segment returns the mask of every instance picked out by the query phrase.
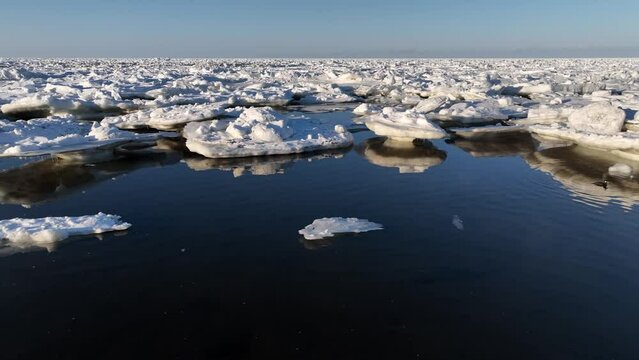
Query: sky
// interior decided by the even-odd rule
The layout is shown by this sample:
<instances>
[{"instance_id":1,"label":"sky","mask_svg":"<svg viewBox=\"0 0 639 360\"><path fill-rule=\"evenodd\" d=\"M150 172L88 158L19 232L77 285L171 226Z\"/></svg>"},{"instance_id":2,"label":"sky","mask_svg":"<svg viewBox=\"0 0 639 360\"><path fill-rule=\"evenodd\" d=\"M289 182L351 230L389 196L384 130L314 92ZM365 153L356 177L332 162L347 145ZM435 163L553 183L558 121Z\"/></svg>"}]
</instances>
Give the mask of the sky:
<instances>
[{"instance_id":1,"label":"sky","mask_svg":"<svg viewBox=\"0 0 639 360\"><path fill-rule=\"evenodd\" d=\"M637 23L639 1L635 0L420 0L315 0L0 0L0 57L616 57L639 56L639 27Z\"/></svg>"}]
</instances>

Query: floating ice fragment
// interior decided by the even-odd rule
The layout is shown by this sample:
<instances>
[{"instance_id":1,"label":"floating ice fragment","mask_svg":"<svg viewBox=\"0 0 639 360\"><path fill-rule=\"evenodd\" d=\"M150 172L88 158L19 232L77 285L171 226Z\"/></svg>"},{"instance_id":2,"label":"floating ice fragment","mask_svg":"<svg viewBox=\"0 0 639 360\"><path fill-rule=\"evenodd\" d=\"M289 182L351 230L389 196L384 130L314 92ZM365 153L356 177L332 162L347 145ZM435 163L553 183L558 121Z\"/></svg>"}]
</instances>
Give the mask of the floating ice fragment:
<instances>
[{"instance_id":1,"label":"floating ice fragment","mask_svg":"<svg viewBox=\"0 0 639 360\"><path fill-rule=\"evenodd\" d=\"M123 131L107 124L90 123L77 121L72 116L35 119L26 121L22 120L14 122L0 120L0 157L7 156L30 156L82 150L87 149L114 146L131 141L155 139L165 134L139 134Z\"/></svg>"},{"instance_id":2,"label":"floating ice fragment","mask_svg":"<svg viewBox=\"0 0 639 360\"><path fill-rule=\"evenodd\" d=\"M333 218L323 218L314 220L313 223L307 226L303 229L299 230L299 234L303 235L306 240L315 240L333 236L339 233L358 233L376 230L382 230L383 226L380 224L370 222L366 220L354 218L331 217Z\"/></svg>"},{"instance_id":3,"label":"floating ice fragment","mask_svg":"<svg viewBox=\"0 0 639 360\"><path fill-rule=\"evenodd\" d=\"M7 220L0 221L0 239L9 242L4 245L18 248L41 247L49 248L53 244L72 236L95 234L99 234L114 231L120 231L128 229L132 224L121 221L120 216L105 214L101 212L95 215L75 217L51 217L32 219L15 218Z\"/></svg>"},{"instance_id":4,"label":"floating ice fragment","mask_svg":"<svg viewBox=\"0 0 639 360\"><path fill-rule=\"evenodd\" d=\"M226 158L271 155L291 154L322 150L343 148L352 145L353 136L340 125L327 124L305 119L288 120L269 107L247 109L236 119L227 124L216 120L199 123L191 123L186 125L182 135L187 139L186 146L192 151L211 158Z\"/></svg>"},{"instance_id":5,"label":"floating ice fragment","mask_svg":"<svg viewBox=\"0 0 639 360\"><path fill-rule=\"evenodd\" d=\"M170 130L189 122L207 120L217 117L223 114L227 103L213 103L211 104L179 105L149 110L142 110L132 113L115 117L107 117L100 123L114 125L121 129L153 128L161 130Z\"/></svg>"},{"instance_id":6,"label":"floating ice fragment","mask_svg":"<svg viewBox=\"0 0 639 360\"><path fill-rule=\"evenodd\" d=\"M462 219L457 215L454 215L452 221L453 226L456 228L461 231L464 230L464 227Z\"/></svg>"},{"instance_id":7,"label":"floating ice fragment","mask_svg":"<svg viewBox=\"0 0 639 360\"><path fill-rule=\"evenodd\" d=\"M415 139L438 139L447 136L446 132L438 126L427 119L425 115L416 112L412 110L404 111L398 111L386 106L380 114L372 115L364 120L364 124L377 135L381 136L385 136L401 141L411 141Z\"/></svg>"}]
</instances>

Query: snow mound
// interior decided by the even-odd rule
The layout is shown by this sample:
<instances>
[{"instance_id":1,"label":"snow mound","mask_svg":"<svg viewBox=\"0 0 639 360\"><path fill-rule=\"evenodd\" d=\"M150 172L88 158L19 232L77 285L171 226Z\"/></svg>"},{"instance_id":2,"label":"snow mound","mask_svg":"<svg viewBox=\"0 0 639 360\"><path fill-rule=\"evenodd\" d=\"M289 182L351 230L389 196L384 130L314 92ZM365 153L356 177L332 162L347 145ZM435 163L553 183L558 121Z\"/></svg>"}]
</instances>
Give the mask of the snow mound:
<instances>
[{"instance_id":1,"label":"snow mound","mask_svg":"<svg viewBox=\"0 0 639 360\"><path fill-rule=\"evenodd\" d=\"M226 158L300 153L328 149L343 148L352 145L353 137L340 125L331 125L303 119L291 120L286 119L269 107L262 108L250 108L243 111L238 118L230 122L218 120L198 123L188 123L183 130L183 135L187 140L186 144L189 150L211 158Z\"/></svg>"},{"instance_id":2,"label":"snow mound","mask_svg":"<svg viewBox=\"0 0 639 360\"><path fill-rule=\"evenodd\" d=\"M162 130L170 130L189 122L207 120L217 117L225 113L226 103L214 103L212 104L200 104L178 105L162 108L147 110L143 110L121 116L113 117L108 117L101 121L104 124L110 124L122 129L129 129L152 128Z\"/></svg>"},{"instance_id":3,"label":"snow mound","mask_svg":"<svg viewBox=\"0 0 639 360\"><path fill-rule=\"evenodd\" d=\"M131 224L121 221L120 216L99 213L94 215L75 217L51 217L32 219L15 218L7 220L0 221L0 238L8 241L11 246L17 246L23 248L36 246L40 247L44 247L72 236L97 234L114 231L121 231L129 228Z\"/></svg>"},{"instance_id":4,"label":"snow mound","mask_svg":"<svg viewBox=\"0 0 639 360\"><path fill-rule=\"evenodd\" d=\"M303 235L306 240L316 240L328 237L332 237L336 234L341 233L358 233L384 229L382 225L365 220L356 218L351 218L334 217L330 218L323 218L314 220L313 223L307 226L303 229L299 230L299 234Z\"/></svg>"},{"instance_id":5,"label":"snow mound","mask_svg":"<svg viewBox=\"0 0 639 360\"><path fill-rule=\"evenodd\" d=\"M575 130L595 134L610 135L618 133L622 130L626 115L622 109L607 103L594 103L575 111L568 117L568 124Z\"/></svg>"},{"instance_id":6,"label":"snow mound","mask_svg":"<svg viewBox=\"0 0 639 360\"><path fill-rule=\"evenodd\" d=\"M382 109L382 113L370 116L364 120L364 124L377 135L382 136L386 136L397 140L410 141L414 139L436 139L446 137L446 132L437 125L428 120L425 115L416 112L412 110L404 111L398 111L389 107Z\"/></svg>"},{"instance_id":7,"label":"snow mound","mask_svg":"<svg viewBox=\"0 0 639 360\"><path fill-rule=\"evenodd\" d=\"M22 120L14 122L0 120L0 157L7 156L31 156L81 150L115 145L131 141L156 138L163 134L137 134L120 130L108 124L91 123L76 121L72 116L35 119L26 121Z\"/></svg>"}]
</instances>

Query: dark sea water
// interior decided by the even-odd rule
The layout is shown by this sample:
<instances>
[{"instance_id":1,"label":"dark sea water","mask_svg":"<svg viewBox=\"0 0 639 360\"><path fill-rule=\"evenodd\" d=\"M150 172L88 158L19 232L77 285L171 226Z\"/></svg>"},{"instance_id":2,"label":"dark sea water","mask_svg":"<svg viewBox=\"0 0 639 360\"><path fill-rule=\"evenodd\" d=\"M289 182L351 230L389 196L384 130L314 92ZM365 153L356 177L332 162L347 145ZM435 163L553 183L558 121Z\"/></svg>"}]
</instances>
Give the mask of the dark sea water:
<instances>
[{"instance_id":1,"label":"dark sea water","mask_svg":"<svg viewBox=\"0 0 639 360\"><path fill-rule=\"evenodd\" d=\"M216 161L189 153L179 141L164 140L155 148L137 152L128 158L92 164L74 164L52 159L1 160L0 182L0 220L14 217L75 216L102 212L120 215L134 226L126 233L69 239L51 249L0 248L0 359L585 359L639 359L639 181L611 178L607 189L593 185L614 162L633 163L601 153L576 147L547 149L536 153L536 142L528 135L495 138L488 141L437 141L401 147L365 131L355 133L356 143L352 149L310 155ZM385 230L307 242L296 232L317 218L332 216L357 217L384 224ZM312 115L333 118L350 118L347 112Z\"/></svg>"}]
</instances>

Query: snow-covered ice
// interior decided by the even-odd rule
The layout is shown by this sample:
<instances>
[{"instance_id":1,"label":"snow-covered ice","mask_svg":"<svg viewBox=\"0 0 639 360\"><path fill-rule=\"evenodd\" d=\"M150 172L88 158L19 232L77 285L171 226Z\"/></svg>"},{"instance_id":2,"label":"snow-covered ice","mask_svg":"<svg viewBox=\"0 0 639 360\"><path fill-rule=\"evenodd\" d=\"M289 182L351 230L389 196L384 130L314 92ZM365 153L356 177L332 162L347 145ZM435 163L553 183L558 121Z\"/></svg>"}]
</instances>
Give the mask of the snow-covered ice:
<instances>
[{"instance_id":1,"label":"snow-covered ice","mask_svg":"<svg viewBox=\"0 0 639 360\"><path fill-rule=\"evenodd\" d=\"M303 119L289 120L269 107L249 108L242 112L238 118L232 121L215 120L206 122L186 124L182 134L187 140L186 144L189 150L211 158L225 158L270 155L291 154L330 149L349 147L353 141L353 137L343 126L320 123Z\"/></svg>"},{"instance_id":2,"label":"snow-covered ice","mask_svg":"<svg viewBox=\"0 0 639 360\"><path fill-rule=\"evenodd\" d=\"M8 243L4 245L18 248L41 247L49 248L54 244L71 236L98 234L115 231L121 231L127 229L132 225L122 221L119 216L100 213L93 215L74 217L49 217L32 219L16 218L0 221L0 238Z\"/></svg>"},{"instance_id":3,"label":"snow-covered ice","mask_svg":"<svg viewBox=\"0 0 639 360\"><path fill-rule=\"evenodd\" d=\"M399 111L387 106L381 113L372 115L364 119L364 124L377 135L391 138L402 141L411 141L414 139L437 139L445 137L447 133L437 125L427 119L425 115L412 110L404 111Z\"/></svg>"},{"instance_id":4,"label":"snow-covered ice","mask_svg":"<svg viewBox=\"0 0 639 360\"><path fill-rule=\"evenodd\" d=\"M299 230L299 234L303 235L306 240L316 240L334 236L335 234L346 233L358 233L376 230L382 230L384 226L366 220L355 218L331 217L333 218L323 218L314 220L313 223L307 226L303 229Z\"/></svg>"},{"instance_id":5,"label":"snow-covered ice","mask_svg":"<svg viewBox=\"0 0 639 360\"><path fill-rule=\"evenodd\" d=\"M0 157L7 156L30 156L105 147L120 144L131 141L157 138L160 134L138 134L120 130L110 125L93 122L81 122L70 116L39 119L13 121L0 120Z\"/></svg>"},{"instance_id":6,"label":"snow-covered ice","mask_svg":"<svg viewBox=\"0 0 639 360\"><path fill-rule=\"evenodd\" d=\"M207 120L220 116L225 114L226 102L221 103L177 105L155 109L142 110L128 114L115 117L107 117L100 123L113 125L121 129L129 129L152 128L160 130L170 130L189 122Z\"/></svg>"}]
</instances>

